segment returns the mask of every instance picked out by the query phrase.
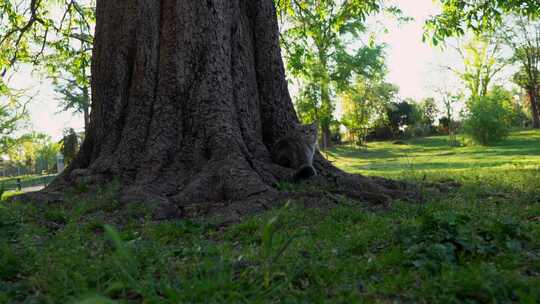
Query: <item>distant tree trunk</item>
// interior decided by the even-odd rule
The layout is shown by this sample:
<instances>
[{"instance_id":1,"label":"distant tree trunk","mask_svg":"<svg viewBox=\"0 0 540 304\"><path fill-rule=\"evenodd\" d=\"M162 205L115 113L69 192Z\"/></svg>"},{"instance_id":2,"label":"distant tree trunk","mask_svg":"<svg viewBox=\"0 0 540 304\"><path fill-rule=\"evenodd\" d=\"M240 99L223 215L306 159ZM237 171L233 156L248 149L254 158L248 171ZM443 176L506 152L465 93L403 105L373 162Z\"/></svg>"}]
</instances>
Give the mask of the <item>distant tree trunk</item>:
<instances>
[{"instance_id":1,"label":"distant tree trunk","mask_svg":"<svg viewBox=\"0 0 540 304\"><path fill-rule=\"evenodd\" d=\"M321 119L321 142L323 149L327 149L332 146L331 137L331 133L330 126L332 117L331 108L331 103L329 90L328 85L323 79L320 84L321 88L321 112L323 113Z\"/></svg>"},{"instance_id":2,"label":"distant tree trunk","mask_svg":"<svg viewBox=\"0 0 540 304\"><path fill-rule=\"evenodd\" d=\"M102 184L115 179L119 181L124 200L166 203L185 213L193 206L225 206L236 201L237 211L248 206L261 206L285 195L272 185L289 177L294 170L273 164L270 152L274 143L288 133L298 122L289 94L281 55L276 14L272 0L139 0L97 0L97 21L92 72L92 110L85 140L75 161L48 190L53 191L77 183ZM397 183L344 174L317 153L314 165L320 174L316 181L333 182L332 187L360 199L375 201L385 201L403 194Z\"/></svg>"},{"instance_id":3,"label":"distant tree trunk","mask_svg":"<svg viewBox=\"0 0 540 304\"><path fill-rule=\"evenodd\" d=\"M322 133L321 135L322 145L325 150L332 146L330 125L333 116L329 84L329 82L327 73L328 69L327 56L324 52L323 47L318 47L319 51L319 58L322 69L322 75L318 75L321 77L320 83L321 97L321 105L322 118L321 125Z\"/></svg>"},{"instance_id":4,"label":"distant tree trunk","mask_svg":"<svg viewBox=\"0 0 540 304\"><path fill-rule=\"evenodd\" d=\"M537 129L540 128L540 110L538 104L538 89L534 87L533 87L528 90L528 94L530 99L531 108L533 124L533 128Z\"/></svg>"}]
</instances>

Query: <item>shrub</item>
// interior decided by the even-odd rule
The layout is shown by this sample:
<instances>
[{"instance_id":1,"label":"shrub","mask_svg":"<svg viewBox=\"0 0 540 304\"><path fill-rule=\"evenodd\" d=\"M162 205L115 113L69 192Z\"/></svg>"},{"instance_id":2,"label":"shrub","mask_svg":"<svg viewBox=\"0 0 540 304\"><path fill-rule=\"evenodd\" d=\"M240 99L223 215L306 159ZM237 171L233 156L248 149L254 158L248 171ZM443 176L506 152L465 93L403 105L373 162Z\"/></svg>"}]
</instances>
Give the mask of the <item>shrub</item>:
<instances>
[{"instance_id":1,"label":"shrub","mask_svg":"<svg viewBox=\"0 0 540 304\"><path fill-rule=\"evenodd\" d=\"M405 137L409 138L412 137L423 137L432 135L434 132L433 127L430 126L430 125L418 123L417 124L407 127L405 131Z\"/></svg>"},{"instance_id":2,"label":"shrub","mask_svg":"<svg viewBox=\"0 0 540 304\"><path fill-rule=\"evenodd\" d=\"M465 119L464 128L465 132L472 137L475 142L484 145L491 145L507 137L512 125L512 118L511 97L504 89L496 88L486 96L471 98L467 104L468 112Z\"/></svg>"},{"instance_id":3,"label":"shrub","mask_svg":"<svg viewBox=\"0 0 540 304\"><path fill-rule=\"evenodd\" d=\"M395 137L391 128L385 125L381 125L376 127L368 134L366 139L369 141L384 140L389 140Z\"/></svg>"}]
</instances>

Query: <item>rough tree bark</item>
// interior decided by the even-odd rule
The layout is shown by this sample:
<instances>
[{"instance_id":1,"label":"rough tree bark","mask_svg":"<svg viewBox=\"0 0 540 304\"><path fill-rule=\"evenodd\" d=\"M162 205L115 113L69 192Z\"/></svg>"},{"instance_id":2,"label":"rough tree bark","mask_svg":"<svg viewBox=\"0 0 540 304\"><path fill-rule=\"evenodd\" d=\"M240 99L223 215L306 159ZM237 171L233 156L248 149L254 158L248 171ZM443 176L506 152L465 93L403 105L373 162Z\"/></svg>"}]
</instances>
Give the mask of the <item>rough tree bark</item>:
<instances>
[{"instance_id":1,"label":"rough tree bark","mask_svg":"<svg viewBox=\"0 0 540 304\"><path fill-rule=\"evenodd\" d=\"M97 21L92 71L92 108L89 128L79 154L70 167L45 191L54 192L76 183L103 184L114 179L120 181L122 198L128 201L153 201L174 206L180 214L194 206L237 206L237 211L243 208L260 208L273 201L288 196L272 185L290 176L293 170L272 163L270 151L273 144L298 123L288 90L280 49L276 13L272 0L97 0ZM314 165L320 174L315 183L332 183L332 191L364 200L381 202L404 195L401 183L344 174L318 154Z\"/></svg>"},{"instance_id":2,"label":"rough tree bark","mask_svg":"<svg viewBox=\"0 0 540 304\"><path fill-rule=\"evenodd\" d=\"M89 99L90 101L89 93L89 89L88 87L84 87L82 88L83 96L84 100L89 102L83 105L83 109L84 125L85 131L89 129L90 115L90 108L89 103L90 105Z\"/></svg>"}]
</instances>

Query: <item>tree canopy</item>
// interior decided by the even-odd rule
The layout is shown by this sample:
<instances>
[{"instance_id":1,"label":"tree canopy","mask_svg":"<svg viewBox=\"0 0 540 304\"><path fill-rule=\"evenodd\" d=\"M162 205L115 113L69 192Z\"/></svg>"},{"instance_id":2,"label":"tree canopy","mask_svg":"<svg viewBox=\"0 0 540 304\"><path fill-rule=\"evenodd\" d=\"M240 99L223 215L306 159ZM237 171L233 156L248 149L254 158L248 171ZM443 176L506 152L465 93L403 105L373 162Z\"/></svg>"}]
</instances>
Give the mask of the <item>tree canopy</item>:
<instances>
[{"instance_id":1,"label":"tree canopy","mask_svg":"<svg viewBox=\"0 0 540 304\"><path fill-rule=\"evenodd\" d=\"M505 15L510 14L515 14L530 17L540 17L540 1L534 0L439 0L442 6L442 10L441 14L435 16L426 22L424 39L429 40L436 45L450 37L462 36L469 30L479 33L493 29L502 22Z\"/></svg>"},{"instance_id":2,"label":"tree canopy","mask_svg":"<svg viewBox=\"0 0 540 304\"><path fill-rule=\"evenodd\" d=\"M0 154L5 153L16 143L16 131L23 127L28 117L27 106L28 101L24 101L23 92L5 91L4 95L0 94Z\"/></svg>"},{"instance_id":3,"label":"tree canopy","mask_svg":"<svg viewBox=\"0 0 540 304\"><path fill-rule=\"evenodd\" d=\"M509 63L509 59L504 56L503 47L503 43L500 37L495 33L485 33L483 34L477 34L468 40L462 43L456 49L460 56L463 64L461 69L449 67L462 81L469 92L470 97L485 96L496 77Z\"/></svg>"},{"instance_id":4,"label":"tree canopy","mask_svg":"<svg viewBox=\"0 0 540 304\"><path fill-rule=\"evenodd\" d=\"M70 0L55 1L31 0L29 1L1 1L0 6L0 21L3 26L0 30L0 70L3 76L17 62L25 62L40 63L51 49L62 52L67 52L77 41L90 50L94 40L88 33L95 25L94 6L94 1Z\"/></svg>"},{"instance_id":5,"label":"tree canopy","mask_svg":"<svg viewBox=\"0 0 540 304\"><path fill-rule=\"evenodd\" d=\"M398 15L400 11L394 7L383 7L383 1L377 0L366 1L362 0L340 1L327 0L321 1L312 1L285 0L277 1L279 16L282 21L281 40L289 74L299 79L301 88L300 97L297 101L297 107L303 111L311 113L308 117L319 122L323 131L323 146L330 134L330 126L334 122L335 96L349 87L355 75L366 77L377 77L384 72L385 67L384 62L383 45L375 43L374 39L367 34L366 18L370 15L383 11Z\"/></svg>"},{"instance_id":6,"label":"tree canopy","mask_svg":"<svg viewBox=\"0 0 540 304\"><path fill-rule=\"evenodd\" d=\"M58 0L54 1L36 0L29 1L1 1L0 6L0 61L0 94L8 90L7 74L22 63L29 63L34 68L45 72L47 76L52 79L57 88L57 92L63 95L63 110L69 109L78 112L87 112L89 104L89 73L91 56L93 45L93 31L95 24L95 4L93 0Z\"/></svg>"},{"instance_id":7,"label":"tree canopy","mask_svg":"<svg viewBox=\"0 0 540 304\"><path fill-rule=\"evenodd\" d=\"M341 95L342 109L342 114L341 123L346 126L350 134L352 140L357 143L362 143L367 135L370 129L374 127L381 120L386 120L385 113L388 103L394 100L398 92L398 88L394 85L377 79L370 79L363 77L358 77L354 85L348 90Z\"/></svg>"}]
</instances>

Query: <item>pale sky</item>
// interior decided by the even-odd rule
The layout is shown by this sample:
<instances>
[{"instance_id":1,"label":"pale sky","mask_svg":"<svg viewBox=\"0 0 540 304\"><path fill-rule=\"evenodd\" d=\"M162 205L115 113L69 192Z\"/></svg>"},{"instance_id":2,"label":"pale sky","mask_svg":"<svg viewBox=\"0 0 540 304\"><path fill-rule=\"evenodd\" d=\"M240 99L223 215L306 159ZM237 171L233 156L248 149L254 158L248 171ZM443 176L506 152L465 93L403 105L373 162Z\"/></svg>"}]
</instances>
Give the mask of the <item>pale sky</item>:
<instances>
[{"instance_id":1,"label":"pale sky","mask_svg":"<svg viewBox=\"0 0 540 304\"><path fill-rule=\"evenodd\" d=\"M35 73L31 73L29 68L24 67L13 75L11 83L14 88L28 90L27 95L33 96L29 109L31 121L31 130L38 132L49 134L55 140L60 140L64 129L69 128L73 128L77 130L84 130L84 119L82 115L76 115L70 112L60 112L58 96L54 91L51 81Z\"/></svg>"},{"instance_id":2,"label":"pale sky","mask_svg":"<svg viewBox=\"0 0 540 304\"><path fill-rule=\"evenodd\" d=\"M438 12L437 6L430 0L394 0L407 16L412 17L416 20L397 26L394 21L388 23L389 32L380 36L381 40L388 44L387 52L387 62L389 70L388 81L398 85L402 97L411 97L418 99L434 95L433 88L452 81L452 75L438 73L438 66L443 62L447 63L451 56L448 51L437 50L422 42L423 25L426 19ZM30 88L34 93L38 93L30 108L31 119L33 130L49 134L56 140L61 138L63 129L71 127L81 131L83 127L83 116L65 112L58 114L58 102L55 98L55 93L49 80L39 79L38 75L31 76L28 71L21 71L13 80L13 84L20 88Z\"/></svg>"},{"instance_id":3,"label":"pale sky","mask_svg":"<svg viewBox=\"0 0 540 304\"><path fill-rule=\"evenodd\" d=\"M388 44L387 53L387 62L389 69L389 74L387 80L392 83L397 84L400 88L400 95L403 97L411 97L417 99L432 96L433 75L437 69L442 52L430 46L426 43L422 42L423 26L425 22L431 15L435 15L440 11L432 0L393 0L403 11L405 15L414 18L413 21L399 25L394 22L388 24L388 34L381 36L382 41Z\"/></svg>"}]
</instances>

